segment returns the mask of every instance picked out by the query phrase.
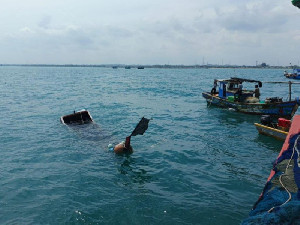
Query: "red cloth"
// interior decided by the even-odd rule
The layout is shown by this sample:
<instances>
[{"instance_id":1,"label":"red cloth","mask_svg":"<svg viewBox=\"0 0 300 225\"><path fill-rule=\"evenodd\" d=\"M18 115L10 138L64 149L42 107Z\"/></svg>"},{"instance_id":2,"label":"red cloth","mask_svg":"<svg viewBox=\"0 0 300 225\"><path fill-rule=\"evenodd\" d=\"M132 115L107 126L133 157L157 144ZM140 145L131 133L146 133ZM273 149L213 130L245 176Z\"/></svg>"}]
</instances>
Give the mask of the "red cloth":
<instances>
[{"instance_id":1,"label":"red cloth","mask_svg":"<svg viewBox=\"0 0 300 225\"><path fill-rule=\"evenodd\" d=\"M291 121L284 118L279 118L278 121L278 126L285 127L286 128L290 128L291 124Z\"/></svg>"}]
</instances>

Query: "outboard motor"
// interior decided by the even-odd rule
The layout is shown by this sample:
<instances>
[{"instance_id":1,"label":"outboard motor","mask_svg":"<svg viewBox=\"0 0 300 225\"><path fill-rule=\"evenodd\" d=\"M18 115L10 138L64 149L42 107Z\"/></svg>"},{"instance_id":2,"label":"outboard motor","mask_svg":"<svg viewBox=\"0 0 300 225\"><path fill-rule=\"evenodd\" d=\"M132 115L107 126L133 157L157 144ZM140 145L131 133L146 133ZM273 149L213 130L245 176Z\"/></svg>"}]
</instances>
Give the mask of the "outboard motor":
<instances>
[{"instance_id":1,"label":"outboard motor","mask_svg":"<svg viewBox=\"0 0 300 225\"><path fill-rule=\"evenodd\" d=\"M269 115L262 115L261 118L261 124L267 126L271 126L272 120L271 116Z\"/></svg>"}]
</instances>

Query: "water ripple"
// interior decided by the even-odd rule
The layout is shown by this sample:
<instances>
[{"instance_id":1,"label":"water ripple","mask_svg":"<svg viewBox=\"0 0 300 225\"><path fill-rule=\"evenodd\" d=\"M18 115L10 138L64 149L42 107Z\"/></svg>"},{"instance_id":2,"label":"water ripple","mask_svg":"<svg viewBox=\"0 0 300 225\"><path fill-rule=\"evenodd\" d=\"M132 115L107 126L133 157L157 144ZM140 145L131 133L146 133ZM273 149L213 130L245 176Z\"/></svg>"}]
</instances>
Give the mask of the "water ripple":
<instances>
[{"instance_id":1,"label":"water ripple","mask_svg":"<svg viewBox=\"0 0 300 225\"><path fill-rule=\"evenodd\" d=\"M283 73L278 70L265 70L262 78L262 70L161 70L157 69L133 70L114 70L107 68L0 67L0 77L1 111L6 113L1 121L0 132L1 139L0 184L1 224L209 224L239 224L241 220L247 216L254 202L258 198L270 170L272 160L276 158L282 142L258 135L253 123L258 121L259 117L242 115L222 109L208 107L200 92L210 89L214 78L227 78L238 72L241 77L267 80ZM108 143L118 143L131 133L141 116L153 118L145 135L132 137L132 144L134 151L133 155L117 156L107 150ZM60 116L84 108L89 109L96 124L78 127L74 126L68 127L61 124L59 120ZM286 89L280 86L276 87L266 86L262 95L284 95Z\"/></svg>"}]
</instances>

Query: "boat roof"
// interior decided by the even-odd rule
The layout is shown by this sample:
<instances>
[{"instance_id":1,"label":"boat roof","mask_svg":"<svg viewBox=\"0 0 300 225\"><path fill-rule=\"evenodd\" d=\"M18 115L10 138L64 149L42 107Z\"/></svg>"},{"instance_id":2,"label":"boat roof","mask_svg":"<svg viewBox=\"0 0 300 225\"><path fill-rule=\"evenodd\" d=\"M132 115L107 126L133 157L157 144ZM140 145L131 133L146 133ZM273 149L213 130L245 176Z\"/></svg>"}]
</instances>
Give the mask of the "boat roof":
<instances>
[{"instance_id":1,"label":"boat roof","mask_svg":"<svg viewBox=\"0 0 300 225\"><path fill-rule=\"evenodd\" d=\"M257 80L246 79L242 78L233 77L229 79L217 79L217 81L222 82L238 83L244 82L257 83L261 86L262 82Z\"/></svg>"}]
</instances>

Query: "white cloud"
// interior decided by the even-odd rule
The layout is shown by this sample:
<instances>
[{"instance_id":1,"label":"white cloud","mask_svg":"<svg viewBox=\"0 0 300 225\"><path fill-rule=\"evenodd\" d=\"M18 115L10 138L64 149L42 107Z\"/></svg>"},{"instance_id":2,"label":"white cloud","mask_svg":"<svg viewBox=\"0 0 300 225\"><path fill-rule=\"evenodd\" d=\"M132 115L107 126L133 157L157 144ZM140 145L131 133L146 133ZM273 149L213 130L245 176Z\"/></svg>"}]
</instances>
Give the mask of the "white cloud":
<instances>
[{"instance_id":1,"label":"white cloud","mask_svg":"<svg viewBox=\"0 0 300 225\"><path fill-rule=\"evenodd\" d=\"M33 32L30 28L26 27L24 27L20 29L21 32L28 33L33 33Z\"/></svg>"},{"instance_id":2,"label":"white cloud","mask_svg":"<svg viewBox=\"0 0 300 225\"><path fill-rule=\"evenodd\" d=\"M300 13L291 3L280 0L251 0L247 1L233 0L192 0L188 1L178 0L167 0L163 1L153 0L140 1L136 0L128 0L125 5L122 0L114 0L110 1L98 0L61 1L55 0L36 1L32 0L16 4L16 0L0 0L2 6L0 10L0 63L22 63L26 62L35 63L142 63L150 64L155 63L191 64L202 61L203 56L213 63L218 63L225 58L233 64L254 64L258 57L264 57L267 64L276 64L281 56L283 49L293 53L279 61L283 64L288 65L291 58L299 58L297 52L292 50L299 44L299 28L298 24ZM15 55L15 51L19 51L19 55Z\"/></svg>"}]
</instances>

